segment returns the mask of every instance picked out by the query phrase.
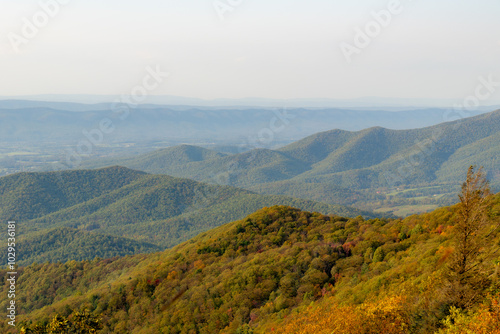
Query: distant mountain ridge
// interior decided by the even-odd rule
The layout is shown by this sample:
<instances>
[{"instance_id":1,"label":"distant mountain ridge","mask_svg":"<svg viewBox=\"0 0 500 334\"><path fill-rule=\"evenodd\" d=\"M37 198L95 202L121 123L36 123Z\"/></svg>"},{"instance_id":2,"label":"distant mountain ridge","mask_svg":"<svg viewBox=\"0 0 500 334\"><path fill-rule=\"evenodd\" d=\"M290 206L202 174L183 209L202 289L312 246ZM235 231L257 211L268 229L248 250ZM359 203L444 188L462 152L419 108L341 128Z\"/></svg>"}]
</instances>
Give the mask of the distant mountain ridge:
<instances>
[{"instance_id":1,"label":"distant mountain ridge","mask_svg":"<svg viewBox=\"0 0 500 334\"><path fill-rule=\"evenodd\" d=\"M301 108L340 108L363 109L383 109L387 110L391 109L400 110L435 107L447 108L463 101L459 99L386 98L371 96L347 99L321 98L301 98L279 99L254 97L242 98L227 98L205 99L179 96L159 95L151 95L146 97L144 101L141 105L160 105L191 106L211 108L238 107L281 107L285 105L290 107ZM119 95L92 95L78 94L74 95L52 94L47 94L43 95L19 96L0 96L0 108L4 100L6 104L16 101L19 106L21 102L26 104L33 103L62 103L79 105L100 104L110 104L114 101L120 101L124 98ZM498 106L500 103L500 101L490 101ZM491 108L491 106L484 106L482 105L477 108Z\"/></svg>"},{"instance_id":2,"label":"distant mountain ridge","mask_svg":"<svg viewBox=\"0 0 500 334\"><path fill-rule=\"evenodd\" d=\"M133 240L128 238L113 236L97 233L90 232L85 230L66 227L61 227L44 230L25 237L21 234L18 240L18 255L16 262L20 265L30 265L31 263L64 262L71 260L80 261L98 258L110 258L118 255L123 256L144 253L158 252L164 250L164 248L154 244L146 242Z\"/></svg>"},{"instance_id":3,"label":"distant mountain ridge","mask_svg":"<svg viewBox=\"0 0 500 334\"><path fill-rule=\"evenodd\" d=\"M293 141L318 132L336 128L355 131L374 126L381 126L394 129L402 129L417 128L437 124L444 121L448 109L442 108L416 109L396 112L384 110L358 110L335 108L308 109L288 107L284 105L279 108L263 107L222 107L218 109L213 107L145 105L131 108L123 105L118 106L111 103L104 103L89 105L59 102L43 102L8 100L0 102L0 120L2 118L0 140L6 141L40 142L55 143L82 140L82 129L89 130L96 127L102 119L107 118L114 122L115 128L112 136L107 136L106 141L113 143L122 142L141 142L155 140L173 141L191 143L231 140L240 144L250 144L245 142L249 136L258 141L260 131L268 127L277 114L290 115L284 127L279 122L280 131L274 131L272 145ZM470 114L475 115L485 112L479 109Z\"/></svg>"},{"instance_id":4,"label":"distant mountain ridge","mask_svg":"<svg viewBox=\"0 0 500 334\"><path fill-rule=\"evenodd\" d=\"M300 108L285 104L275 107L225 106L221 107L143 104L135 106L110 103L84 104L64 102L48 102L15 100L0 100L0 140L3 144L0 150L0 176L26 171L45 171L85 167L79 163L98 158L118 158L147 153L156 149L184 144L200 146L224 153L241 153L255 148L275 149L319 132L337 128L350 131L357 131L376 126L393 129L404 129L419 128L440 123L454 115L454 111L446 108L388 108ZM282 177L270 179L283 180L289 178L291 173L287 172ZM469 113L475 115L485 112L484 107ZM105 131L101 129L103 123L108 125Z\"/></svg>"}]
</instances>

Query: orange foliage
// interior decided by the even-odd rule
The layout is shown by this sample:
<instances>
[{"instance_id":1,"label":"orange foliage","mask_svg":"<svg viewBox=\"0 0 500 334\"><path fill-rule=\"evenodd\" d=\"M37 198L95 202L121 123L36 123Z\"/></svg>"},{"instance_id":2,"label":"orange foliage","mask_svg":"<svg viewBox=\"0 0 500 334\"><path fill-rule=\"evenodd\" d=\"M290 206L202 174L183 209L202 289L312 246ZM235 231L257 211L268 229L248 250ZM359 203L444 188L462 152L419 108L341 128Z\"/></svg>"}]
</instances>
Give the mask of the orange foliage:
<instances>
[{"instance_id":1,"label":"orange foliage","mask_svg":"<svg viewBox=\"0 0 500 334\"><path fill-rule=\"evenodd\" d=\"M198 270L201 270L205 268L205 265L202 260L196 260L193 265L194 265L194 268Z\"/></svg>"},{"instance_id":2,"label":"orange foliage","mask_svg":"<svg viewBox=\"0 0 500 334\"><path fill-rule=\"evenodd\" d=\"M410 316L407 310L405 297L395 296L393 297L387 297L377 302L367 303L357 306L340 306L336 304L333 298L326 299L317 306L311 306L304 311L297 315L291 315L289 320L285 322L283 326L275 326L273 333L282 334L332 334L330 333L347 334L378 333L395 334L402 334L408 332L410 324Z\"/></svg>"},{"instance_id":3,"label":"orange foliage","mask_svg":"<svg viewBox=\"0 0 500 334\"><path fill-rule=\"evenodd\" d=\"M178 277L178 273L174 270L175 271L171 271L167 276L167 280L172 280L177 278Z\"/></svg>"}]
</instances>

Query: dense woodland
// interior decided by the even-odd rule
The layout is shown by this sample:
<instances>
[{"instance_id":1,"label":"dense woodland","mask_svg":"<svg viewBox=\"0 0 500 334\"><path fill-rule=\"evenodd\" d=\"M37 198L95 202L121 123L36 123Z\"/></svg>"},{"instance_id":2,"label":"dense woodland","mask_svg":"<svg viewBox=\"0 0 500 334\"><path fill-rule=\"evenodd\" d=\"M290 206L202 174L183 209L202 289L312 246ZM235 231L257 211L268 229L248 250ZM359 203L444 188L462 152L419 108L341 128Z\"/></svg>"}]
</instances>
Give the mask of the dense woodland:
<instances>
[{"instance_id":1,"label":"dense woodland","mask_svg":"<svg viewBox=\"0 0 500 334\"><path fill-rule=\"evenodd\" d=\"M18 284L19 326L24 326L27 332L35 328L46 330L52 325L67 320L69 325L77 327L75 314L87 314L99 328L98 333L376 333L499 333L500 309L500 284L498 280L500 197L490 195L480 171L470 170L457 205L402 219L381 219L347 218L303 211L287 206L276 206L264 208L242 219L204 233L165 252L77 262L35 264L18 268L20 274ZM0 273L4 295L6 291L5 273ZM14 332L3 322L2 333ZM0 308L6 308L6 301L1 301Z\"/></svg>"}]
</instances>

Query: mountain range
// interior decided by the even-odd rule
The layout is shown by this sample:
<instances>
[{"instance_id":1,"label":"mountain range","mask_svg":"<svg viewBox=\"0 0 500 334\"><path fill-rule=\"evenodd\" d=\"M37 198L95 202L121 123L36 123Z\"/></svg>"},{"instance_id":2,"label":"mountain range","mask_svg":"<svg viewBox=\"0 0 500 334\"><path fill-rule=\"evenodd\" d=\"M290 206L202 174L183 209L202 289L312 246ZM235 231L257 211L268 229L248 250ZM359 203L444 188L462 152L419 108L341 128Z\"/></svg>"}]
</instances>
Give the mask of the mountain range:
<instances>
[{"instance_id":1,"label":"mountain range","mask_svg":"<svg viewBox=\"0 0 500 334\"><path fill-rule=\"evenodd\" d=\"M358 131L332 130L318 133L275 150L267 149L257 149L236 154L226 154L200 147L185 145L166 148L134 157L92 160L85 162L84 166L92 168L116 164L147 172L192 178L199 181L236 186L266 194L280 194L330 203L355 204L361 201L380 199L376 192L388 193L399 187L419 192L418 196L427 195L454 195L470 165L484 166L493 188L498 190L500 186L500 109L489 113L423 128L407 130L394 130L378 127Z\"/></svg>"}]
</instances>

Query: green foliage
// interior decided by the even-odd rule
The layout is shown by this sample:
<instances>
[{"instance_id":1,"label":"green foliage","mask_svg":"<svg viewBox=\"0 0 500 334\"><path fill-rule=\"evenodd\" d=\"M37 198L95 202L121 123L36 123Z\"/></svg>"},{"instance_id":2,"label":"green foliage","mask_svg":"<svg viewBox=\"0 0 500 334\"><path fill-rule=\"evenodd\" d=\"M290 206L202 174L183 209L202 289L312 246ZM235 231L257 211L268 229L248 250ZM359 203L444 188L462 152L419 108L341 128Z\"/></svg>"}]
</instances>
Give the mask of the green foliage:
<instances>
[{"instance_id":1,"label":"green foliage","mask_svg":"<svg viewBox=\"0 0 500 334\"><path fill-rule=\"evenodd\" d=\"M0 215L10 220L25 221L43 216L95 198L131 183L143 177L145 173L121 167L110 167L98 170L80 170L60 172L38 173L20 173L0 178Z\"/></svg>"},{"instance_id":2,"label":"green foliage","mask_svg":"<svg viewBox=\"0 0 500 334\"><path fill-rule=\"evenodd\" d=\"M245 324L243 325L238 327L237 331L236 329L236 334L254 334L254 333L253 329L247 324Z\"/></svg>"},{"instance_id":3,"label":"green foliage","mask_svg":"<svg viewBox=\"0 0 500 334\"><path fill-rule=\"evenodd\" d=\"M410 231L410 235L415 236L413 235L418 235L422 233L423 233L423 229L421 225L419 224L418 224Z\"/></svg>"},{"instance_id":4,"label":"green foliage","mask_svg":"<svg viewBox=\"0 0 500 334\"><path fill-rule=\"evenodd\" d=\"M161 253L116 259L36 265L20 269L19 287L22 313L29 314L43 310L35 318L40 321L51 320L53 309L62 315L66 305L76 308L84 307L103 317L103 330L115 333L141 327L154 333L155 324L162 324L162 330L180 333L193 327L200 333L251 331L253 324L271 315L320 298L336 281L331 269L343 259L348 259L355 245L352 238L361 225L368 226L376 221L366 221L360 217L353 219L346 219L302 211L284 206L275 206L257 211L246 218L201 235L171 250ZM26 316L24 320L35 319Z\"/></svg>"}]
</instances>

